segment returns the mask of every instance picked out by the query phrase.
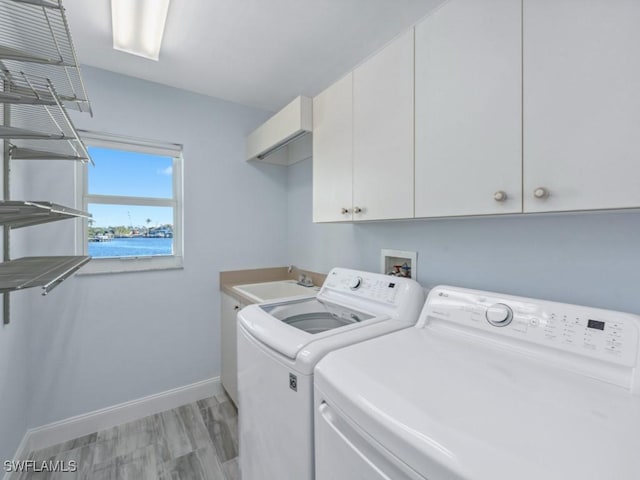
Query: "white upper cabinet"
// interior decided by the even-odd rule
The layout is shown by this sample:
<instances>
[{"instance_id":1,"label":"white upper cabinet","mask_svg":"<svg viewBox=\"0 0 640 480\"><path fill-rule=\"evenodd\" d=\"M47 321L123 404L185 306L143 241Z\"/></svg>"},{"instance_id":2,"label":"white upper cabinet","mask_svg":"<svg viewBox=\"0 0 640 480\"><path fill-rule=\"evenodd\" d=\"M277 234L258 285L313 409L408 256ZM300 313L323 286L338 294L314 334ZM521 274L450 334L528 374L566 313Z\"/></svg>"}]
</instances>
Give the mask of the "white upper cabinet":
<instances>
[{"instance_id":1,"label":"white upper cabinet","mask_svg":"<svg viewBox=\"0 0 640 480\"><path fill-rule=\"evenodd\" d=\"M634 207L640 206L640 70L640 0L525 0L523 25L524 87L524 211L531 212Z\"/></svg>"},{"instance_id":2,"label":"white upper cabinet","mask_svg":"<svg viewBox=\"0 0 640 480\"><path fill-rule=\"evenodd\" d=\"M304 141L312 130L312 99L308 97L298 96L249 135L246 140L247 160L255 160L280 165L289 165L309 157L311 153L311 142Z\"/></svg>"},{"instance_id":3,"label":"white upper cabinet","mask_svg":"<svg viewBox=\"0 0 640 480\"><path fill-rule=\"evenodd\" d=\"M414 157L413 125L414 113L414 35L411 29L353 71L353 220L372 220L402 218L414 217L414 186L413 179Z\"/></svg>"},{"instance_id":4,"label":"white upper cabinet","mask_svg":"<svg viewBox=\"0 0 640 480\"><path fill-rule=\"evenodd\" d=\"M640 0L449 0L413 29L407 32L314 99L314 222L369 220L629 208L640 208Z\"/></svg>"},{"instance_id":5,"label":"white upper cabinet","mask_svg":"<svg viewBox=\"0 0 640 480\"><path fill-rule=\"evenodd\" d=\"M353 75L350 73L313 99L313 222L321 222L352 221L353 139Z\"/></svg>"},{"instance_id":6,"label":"white upper cabinet","mask_svg":"<svg viewBox=\"0 0 640 480\"><path fill-rule=\"evenodd\" d=\"M416 217L423 217L512 213L522 212L522 145L521 0L451 0L416 27L415 144L415 203Z\"/></svg>"}]
</instances>

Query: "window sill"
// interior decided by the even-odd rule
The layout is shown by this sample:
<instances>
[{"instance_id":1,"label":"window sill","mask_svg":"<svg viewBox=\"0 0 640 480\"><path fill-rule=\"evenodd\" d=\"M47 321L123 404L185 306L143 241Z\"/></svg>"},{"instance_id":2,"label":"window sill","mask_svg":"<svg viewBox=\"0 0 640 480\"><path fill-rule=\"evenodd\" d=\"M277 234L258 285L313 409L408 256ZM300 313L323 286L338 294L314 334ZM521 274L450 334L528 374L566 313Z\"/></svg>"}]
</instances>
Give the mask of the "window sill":
<instances>
[{"instance_id":1,"label":"window sill","mask_svg":"<svg viewBox=\"0 0 640 480\"><path fill-rule=\"evenodd\" d=\"M134 257L112 258L94 258L85 266L77 272L77 276L104 274L167 270L183 269L183 257L179 256L155 256L151 257Z\"/></svg>"}]
</instances>

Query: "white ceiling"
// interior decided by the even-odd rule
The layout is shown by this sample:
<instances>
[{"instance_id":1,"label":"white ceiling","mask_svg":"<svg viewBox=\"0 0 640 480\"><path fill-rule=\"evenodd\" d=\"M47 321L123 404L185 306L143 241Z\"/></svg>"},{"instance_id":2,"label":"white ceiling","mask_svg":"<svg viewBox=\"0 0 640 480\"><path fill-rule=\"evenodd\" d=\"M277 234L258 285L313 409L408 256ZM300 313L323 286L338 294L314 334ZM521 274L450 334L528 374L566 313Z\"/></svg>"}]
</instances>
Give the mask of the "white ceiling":
<instances>
[{"instance_id":1,"label":"white ceiling","mask_svg":"<svg viewBox=\"0 0 640 480\"><path fill-rule=\"evenodd\" d=\"M116 72L268 110L277 110L299 94L314 96L445 0L173 0L170 5L165 34L158 62L112 50L110 0L63 0L80 62Z\"/></svg>"}]
</instances>

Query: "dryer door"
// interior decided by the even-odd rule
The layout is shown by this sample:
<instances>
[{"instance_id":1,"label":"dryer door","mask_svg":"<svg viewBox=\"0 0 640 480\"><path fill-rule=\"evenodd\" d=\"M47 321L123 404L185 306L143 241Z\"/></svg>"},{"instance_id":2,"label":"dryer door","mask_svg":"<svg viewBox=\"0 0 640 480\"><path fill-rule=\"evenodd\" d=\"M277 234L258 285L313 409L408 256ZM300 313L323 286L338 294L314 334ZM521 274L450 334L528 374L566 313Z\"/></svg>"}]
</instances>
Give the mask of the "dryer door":
<instances>
[{"instance_id":1,"label":"dryer door","mask_svg":"<svg viewBox=\"0 0 640 480\"><path fill-rule=\"evenodd\" d=\"M316 480L427 480L417 473L390 453L374 439L347 419L342 416L326 402L322 401L315 412L316 442L315 448L316 460Z\"/></svg>"}]
</instances>

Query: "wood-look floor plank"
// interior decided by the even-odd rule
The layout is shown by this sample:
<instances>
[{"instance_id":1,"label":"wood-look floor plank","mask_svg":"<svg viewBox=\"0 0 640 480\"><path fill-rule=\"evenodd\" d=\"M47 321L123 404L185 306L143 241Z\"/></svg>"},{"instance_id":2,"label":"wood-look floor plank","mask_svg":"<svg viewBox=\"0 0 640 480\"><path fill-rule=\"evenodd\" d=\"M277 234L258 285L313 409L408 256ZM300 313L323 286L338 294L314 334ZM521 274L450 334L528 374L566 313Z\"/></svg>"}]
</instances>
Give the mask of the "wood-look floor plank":
<instances>
[{"instance_id":1,"label":"wood-look floor plank","mask_svg":"<svg viewBox=\"0 0 640 480\"><path fill-rule=\"evenodd\" d=\"M205 399L199 400L196 402L199 408L201 409L209 407L214 407L219 404L219 403L218 399L214 396L213 397L209 397Z\"/></svg>"},{"instance_id":2,"label":"wood-look floor plank","mask_svg":"<svg viewBox=\"0 0 640 480\"><path fill-rule=\"evenodd\" d=\"M241 480L239 461L238 457L236 457L223 463L222 466L227 480Z\"/></svg>"},{"instance_id":3,"label":"wood-look floor plank","mask_svg":"<svg viewBox=\"0 0 640 480\"><path fill-rule=\"evenodd\" d=\"M19 474L15 474L9 479L13 480L15 477L18 480L50 480L50 472L22 472Z\"/></svg>"},{"instance_id":4,"label":"wood-look floor plank","mask_svg":"<svg viewBox=\"0 0 640 480\"><path fill-rule=\"evenodd\" d=\"M157 462L154 445L150 445L121 457L116 460L116 478L119 480L158 480L157 469Z\"/></svg>"},{"instance_id":5,"label":"wood-look floor plank","mask_svg":"<svg viewBox=\"0 0 640 480\"><path fill-rule=\"evenodd\" d=\"M62 445L61 451L66 451L71 450L85 446L93 444L97 441L97 431L88 435L77 438L64 443Z\"/></svg>"},{"instance_id":6,"label":"wood-look floor plank","mask_svg":"<svg viewBox=\"0 0 640 480\"><path fill-rule=\"evenodd\" d=\"M239 440L238 435L238 421L237 410L235 406L231 400L228 401L220 403L220 411L228 428L230 434L233 441L236 452L237 456L238 444Z\"/></svg>"},{"instance_id":7,"label":"wood-look floor plank","mask_svg":"<svg viewBox=\"0 0 640 480\"><path fill-rule=\"evenodd\" d=\"M213 447L210 445L207 447L201 448L163 464L159 469L159 480L226 480L226 478L221 465Z\"/></svg>"},{"instance_id":8,"label":"wood-look floor plank","mask_svg":"<svg viewBox=\"0 0 640 480\"><path fill-rule=\"evenodd\" d=\"M104 446L112 446L113 450L112 456L119 457L155 443L157 439L157 434L152 416L151 416L98 432L97 437L97 444Z\"/></svg>"},{"instance_id":9,"label":"wood-look floor plank","mask_svg":"<svg viewBox=\"0 0 640 480\"><path fill-rule=\"evenodd\" d=\"M93 445L89 444L78 448L62 452L56 456L54 461L58 462L65 467L69 467L71 461L75 462L77 469L75 472L63 472L65 471L52 472L49 478L51 480L91 480L91 473L93 461Z\"/></svg>"},{"instance_id":10,"label":"wood-look floor plank","mask_svg":"<svg viewBox=\"0 0 640 480\"><path fill-rule=\"evenodd\" d=\"M14 476L13 480L185 480L193 479L214 480L239 480L237 456L237 411L226 395L220 395L98 432L31 453L29 459L60 461L68 462L73 459L78 465L78 472L28 472Z\"/></svg>"},{"instance_id":11,"label":"wood-look floor plank","mask_svg":"<svg viewBox=\"0 0 640 480\"><path fill-rule=\"evenodd\" d=\"M92 470L92 476L91 480L117 480L117 467L116 462L106 462L96 466Z\"/></svg>"},{"instance_id":12,"label":"wood-look floor plank","mask_svg":"<svg viewBox=\"0 0 640 480\"><path fill-rule=\"evenodd\" d=\"M163 460L167 460L167 453L169 458L176 458L192 452L199 448L206 447L210 441L206 427L203 421L197 406L193 405L186 405L170 411L164 412L161 415L160 421L162 432L162 442L164 442L166 448L162 453Z\"/></svg>"},{"instance_id":13,"label":"wood-look floor plank","mask_svg":"<svg viewBox=\"0 0 640 480\"><path fill-rule=\"evenodd\" d=\"M95 478L100 480L125 479L157 480L157 460L154 445L149 445L120 456L109 458L100 463L94 463L92 473Z\"/></svg>"},{"instance_id":14,"label":"wood-look floor plank","mask_svg":"<svg viewBox=\"0 0 640 480\"><path fill-rule=\"evenodd\" d=\"M88 445L95 443L97 439L97 433L91 433L91 434L58 444L36 451L31 452L28 458L31 460L49 460L63 452L76 449Z\"/></svg>"},{"instance_id":15,"label":"wood-look floor plank","mask_svg":"<svg viewBox=\"0 0 640 480\"><path fill-rule=\"evenodd\" d=\"M237 456L238 452L237 433L235 437L231 430L234 426L234 419L229 416L230 408L225 408L224 404L230 404L230 402L225 402L213 407L208 407L200 410L203 419L216 450L218 456L223 463ZM237 430L237 420L235 420L235 427Z\"/></svg>"}]
</instances>

